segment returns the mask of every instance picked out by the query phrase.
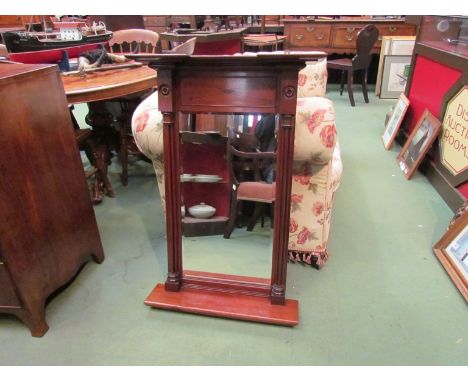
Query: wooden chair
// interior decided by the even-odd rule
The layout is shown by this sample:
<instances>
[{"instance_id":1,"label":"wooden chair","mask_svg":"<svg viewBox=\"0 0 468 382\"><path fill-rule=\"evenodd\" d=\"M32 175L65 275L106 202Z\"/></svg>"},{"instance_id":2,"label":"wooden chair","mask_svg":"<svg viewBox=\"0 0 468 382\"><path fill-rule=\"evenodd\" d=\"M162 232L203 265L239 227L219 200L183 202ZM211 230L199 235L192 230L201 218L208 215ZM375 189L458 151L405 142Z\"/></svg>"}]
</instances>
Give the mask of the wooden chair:
<instances>
[{"instance_id":1,"label":"wooden chair","mask_svg":"<svg viewBox=\"0 0 468 382\"><path fill-rule=\"evenodd\" d=\"M258 51L262 51L266 50L275 51L279 50L280 44L283 43L287 36L279 36L276 34L242 34L241 37L241 52L244 53L246 47L250 47L255 49Z\"/></svg>"},{"instance_id":2,"label":"wooden chair","mask_svg":"<svg viewBox=\"0 0 468 382\"><path fill-rule=\"evenodd\" d=\"M134 111L144 98L150 94L149 92L144 92L116 99L109 102L118 102L120 106L120 115L117 119L119 124L119 136L120 146L119 150L122 166L121 180L123 185L128 185L128 155L135 155L142 159L146 159L136 148L132 149L133 145L130 144L131 136L131 118ZM109 48L110 52L115 54L124 53L148 53L152 54L156 53L158 49L159 34L150 30L138 29L126 29L113 32L113 36L109 42Z\"/></svg>"},{"instance_id":3,"label":"wooden chair","mask_svg":"<svg viewBox=\"0 0 468 382\"><path fill-rule=\"evenodd\" d=\"M85 171L85 175L87 179L94 175L96 179L93 186L92 199L93 204L99 204L102 200L102 195L99 189L100 187L104 187L107 192L113 193L112 186L106 174L104 167L106 165L102 159L98 157L92 137L92 130L88 128L82 129L80 128L78 123L72 112L73 106L70 109L70 114L74 130L75 141L80 151L84 151L92 167L90 171Z\"/></svg>"},{"instance_id":4,"label":"wooden chair","mask_svg":"<svg viewBox=\"0 0 468 382\"><path fill-rule=\"evenodd\" d=\"M109 48L111 53L156 53L157 49L157 44L159 40L159 34L153 31L141 29L126 29L113 32L113 36L109 42Z\"/></svg>"},{"instance_id":5,"label":"wooden chair","mask_svg":"<svg viewBox=\"0 0 468 382\"><path fill-rule=\"evenodd\" d=\"M227 153L228 165L230 169L232 182L231 193L230 213L229 220L224 233L224 238L229 239L237 220L240 202L245 201L249 201L256 202L254 212L246 231L252 231L256 224L257 220L261 217L264 212L265 204L272 204L271 210L274 210L275 193L276 183L269 184L261 180L260 170L262 160L276 160L276 153L270 152L263 152L241 151L236 149L232 143L228 143ZM254 179L251 181L246 180L242 181L239 178L234 164L236 161L241 163L246 160L248 166L252 166ZM273 214L272 216L272 227L273 225Z\"/></svg>"},{"instance_id":6,"label":"wooden chair","mask_svg":"<svg viewBox=\"0 0 468 382\"><path fill-rule=\"evenodd\" d=\"M361 83L365 102L369 103L367 87L367 77L368 69L371 59L371 51L378 39L379 32L375 25L367 25L357 33L356 43L357 53L352 59L348 58L344 58L333 60L329 60L327 64L328 69L332 69L341 70L340 95L342 95L344 86L345 76L347 73L347 89L351 105L354 107L355 103L353 93L353 85L354 73L357 72L361 75Z\"/></svg>"}]
</instances>

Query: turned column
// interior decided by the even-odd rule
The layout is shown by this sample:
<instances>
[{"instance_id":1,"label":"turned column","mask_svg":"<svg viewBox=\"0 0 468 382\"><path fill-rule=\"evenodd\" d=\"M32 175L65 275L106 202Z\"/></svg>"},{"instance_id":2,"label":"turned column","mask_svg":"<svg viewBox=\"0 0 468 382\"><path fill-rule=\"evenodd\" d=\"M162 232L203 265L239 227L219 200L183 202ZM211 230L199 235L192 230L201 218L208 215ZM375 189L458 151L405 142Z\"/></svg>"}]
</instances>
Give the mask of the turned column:
<instances>
[{"instance_id":1,"label":"turned column","mask_svg":"<svg viewBox=\"0 0 468 382\"><path fill-rule=\"evenodd\" d=\"M290 199L292 183L291 179L292 175L292 166L294 146L294 137L295 115L280 115L279 121L277 155L277 162L282 164L276 167L276 200L274 212L275 220L275 233L279 232L281 234L274 234L273 241L273 255L270 299L272 304L284 304L285 300L286 274L287 273L289 226L290 214ZM286 197L278 198L278 195L286 195Z\"/></svg>"}]
</instances>

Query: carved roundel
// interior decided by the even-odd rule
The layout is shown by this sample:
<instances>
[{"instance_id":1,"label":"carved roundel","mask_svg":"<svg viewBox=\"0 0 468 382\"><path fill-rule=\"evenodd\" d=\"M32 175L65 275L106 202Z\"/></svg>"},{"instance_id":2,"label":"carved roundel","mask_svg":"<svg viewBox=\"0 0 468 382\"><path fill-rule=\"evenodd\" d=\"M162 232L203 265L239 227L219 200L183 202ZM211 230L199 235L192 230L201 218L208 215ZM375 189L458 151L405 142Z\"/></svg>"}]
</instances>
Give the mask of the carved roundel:
<instances>
[{"instance_id":1,"label":"carved roundel","mask_svg":"<svg viewBox=\"0 0 468 382\"><path fill-rule=\"evenodd\" d=\"M287 86L283 89L283 93L286 98L290 98L294 97L296 90L294 86Z\"/></svg>"},{"instance_id":2,"label":"carved roundel","mask_svg":"<svg viewBox=\"0 0 468 382\"><path fill-rule=\"evenodd\" d=\"M170 89L168 85L161 85L159 88L160 93L165 96L166 96L170 93Z\"/></svg>"}]
</instances>

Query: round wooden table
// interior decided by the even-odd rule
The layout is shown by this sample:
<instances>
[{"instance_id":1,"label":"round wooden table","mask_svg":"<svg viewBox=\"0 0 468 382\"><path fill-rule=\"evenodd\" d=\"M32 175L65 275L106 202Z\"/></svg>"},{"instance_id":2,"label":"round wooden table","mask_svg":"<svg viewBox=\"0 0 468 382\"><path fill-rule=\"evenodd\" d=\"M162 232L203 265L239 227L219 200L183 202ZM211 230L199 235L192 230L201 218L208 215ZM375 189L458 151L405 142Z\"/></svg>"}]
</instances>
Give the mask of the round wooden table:
<instances>
[{"instance_id":1,"label":"round wooden table","mask_svg":"<svg viewBox=\"0 0 468 382\"><path fill-rule=\"evenodd\" d=\"M146 66L140 66L128 68L119 68L119 65L112 65L112 69L88 73L84 76L65 75L61 76L67 100L71 104L88 103L89 112L86 117L86 122L93 127L92 137L96 148L96 167L100 166L103 170L103 176L97 175L93 189L93 203L101 203L104 193L111 197L116 196L107 175L107 169L110 162L110 151L115 141L115 131L111 127L114 117L108 112L105 101L109 101L122 97L126 97L146 91L156 87L156 71ZM126 117L131 119L131 114Z\"/></svg>"}]
</instances>

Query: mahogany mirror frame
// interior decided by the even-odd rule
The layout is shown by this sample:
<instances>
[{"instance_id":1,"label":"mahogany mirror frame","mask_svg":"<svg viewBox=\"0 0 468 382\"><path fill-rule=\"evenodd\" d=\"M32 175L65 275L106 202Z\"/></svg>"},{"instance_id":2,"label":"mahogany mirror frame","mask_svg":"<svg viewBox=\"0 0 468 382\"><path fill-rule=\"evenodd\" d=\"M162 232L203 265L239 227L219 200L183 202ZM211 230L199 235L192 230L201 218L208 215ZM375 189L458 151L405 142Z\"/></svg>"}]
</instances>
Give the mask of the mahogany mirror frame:
<instances>
[{"instance_id":1,"label":"mahogany mirror frame","mask_svg":"<svg viewBox=\"0 0 468 382\"><path fill-rule=\"evenodd\" d=\"M285 299L286 282L293 152L298 73L305 65L305 61L313 61L327 56L324 52L303 54L299 53L284 54L264 53L253 56L199 56L177 55L128 55L128 57L146 63L158 71L158 106L163 115L164 164L165 178L168 273L164 284L157 284L145 301L147 305L157 308L289 326L298 325L298 300ZM275 203L271 279L248 277L184 270L182 260L182 244L179 155L179 129L177 116L178 112L189 113L251 113L279 115L276 186L276 199Z\"/></svg>"}]
</instances>

